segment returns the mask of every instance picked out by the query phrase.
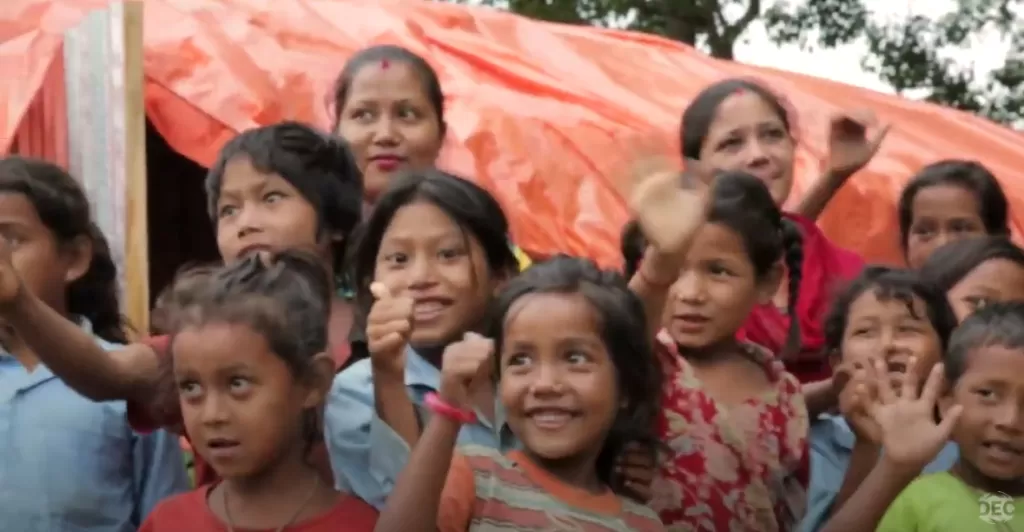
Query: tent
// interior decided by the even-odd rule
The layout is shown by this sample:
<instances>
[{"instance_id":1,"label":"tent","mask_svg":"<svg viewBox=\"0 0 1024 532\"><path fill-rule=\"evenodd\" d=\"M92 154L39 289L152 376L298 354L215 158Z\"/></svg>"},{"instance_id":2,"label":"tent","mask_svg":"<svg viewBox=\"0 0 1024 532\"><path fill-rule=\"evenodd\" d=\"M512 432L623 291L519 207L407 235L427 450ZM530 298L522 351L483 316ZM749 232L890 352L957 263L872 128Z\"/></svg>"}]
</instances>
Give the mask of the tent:
<instances>
[{"instance_id":1,"label":"tent","mask_svg":"<svg viewBox=\"0 0 1024 532\"><path fill-rule=\"evenodd\" d=\"M819 222L831 238L875 261L898 261L894 200L910 175L929 161L952 157L976 159L996 172L1018 214L1024 207L1024 182L1017 178L1024 165L1022 134L964 113L807 76L712 59L685 45L643 34L542 23L495 11L417 0L296 0L273 2L262 0L146 0L144 18L145 109L148 118L171 148L203 166L211 164L219 147L236 131L291 117L325 126L329 123L326 94L346 58L359 48L376 43L397 43L425 56L439 72L446 95L449 136L441 165L478 181L495 193L510 216L514 240L529 252L543 256L560 251L592 257L607 266L618 265L618 234L627 214L620 192L624 186L625 145L633 138L653 136L674 147L681 110L703 86L725 77L744 76L758 79L786 96L798 115L798 175L793 196L798 197L818 175L828 117L844 109L867 107L895 126L875 160L840 192ZM8 107L0 109L0 152L8 149L59 53L62 33L88 10L108 3L102 0L12 0L0 14L0 66L6 75L0 93ZM1019 235L1021 218L1014 216L1014 232Z\"/></svg>"}]
</instances>

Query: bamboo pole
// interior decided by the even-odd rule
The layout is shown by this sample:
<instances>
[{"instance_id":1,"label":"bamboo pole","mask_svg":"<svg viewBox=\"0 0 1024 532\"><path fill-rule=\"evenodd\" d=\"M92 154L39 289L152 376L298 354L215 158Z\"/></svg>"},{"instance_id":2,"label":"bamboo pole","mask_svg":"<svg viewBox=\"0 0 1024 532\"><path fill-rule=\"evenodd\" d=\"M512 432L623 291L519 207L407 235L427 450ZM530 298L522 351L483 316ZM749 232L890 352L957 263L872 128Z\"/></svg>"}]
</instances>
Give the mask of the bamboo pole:
<instances>
[{"instance_id":1,"label":"bamboo pole","mask_svg":"<svg viewBox=\"0 0 1024 532\"><path fill-rule=\"evenodd\" d=\"M124 244L125 254L124 267L125 293L124 310L136 330L143 333L149 330L149 266L147 198L146 133L145 127L143 18L144 6L143 1L129 1L123 3L124 63L125 173L125 223Z\"/></svg>"}]
</instances>

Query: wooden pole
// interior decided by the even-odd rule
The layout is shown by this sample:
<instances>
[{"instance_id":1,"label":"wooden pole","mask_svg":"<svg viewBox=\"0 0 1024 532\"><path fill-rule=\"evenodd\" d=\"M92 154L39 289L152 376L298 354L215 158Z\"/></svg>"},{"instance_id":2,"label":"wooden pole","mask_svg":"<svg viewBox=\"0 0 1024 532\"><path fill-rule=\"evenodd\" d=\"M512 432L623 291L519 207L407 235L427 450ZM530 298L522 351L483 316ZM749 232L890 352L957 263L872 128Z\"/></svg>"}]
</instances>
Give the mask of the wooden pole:
<instances>
[{"instance_id":1,"label":"wooden pole","mask_svg":"<svg viewBox=\"0 0 1024 532\"><path fill-rule=\"evenodd\" d=\"M125 189L125 231L124 235L125 257L124 265L125 295L125 312L138 332L147 332L149 325L149 263L148 240L146 143L144 87L143 1L130 1L123 4L124 10L122 19L124 32L124 66L125 168L126 172Z\"/></svg>"}]
</instances>

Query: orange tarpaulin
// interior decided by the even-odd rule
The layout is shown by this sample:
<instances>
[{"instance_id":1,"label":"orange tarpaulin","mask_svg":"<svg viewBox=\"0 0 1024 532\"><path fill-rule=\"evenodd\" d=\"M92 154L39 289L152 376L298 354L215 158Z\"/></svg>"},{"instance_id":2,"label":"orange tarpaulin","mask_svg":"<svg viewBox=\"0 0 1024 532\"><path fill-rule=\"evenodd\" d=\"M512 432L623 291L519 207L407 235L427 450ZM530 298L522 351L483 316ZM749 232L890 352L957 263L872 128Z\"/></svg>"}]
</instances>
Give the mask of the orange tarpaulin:
<instances>
[{"instance_id":1,"label":"orange tarpaulin","mask_svg":"<svg viewBox=\"0 0 1024 532\"><path fill-rule=\"evenodd\" d=\"M514 239L527 250L541 255L561 251L590 256L607 265L618 264L618 233L627 215L620 193L625 145L636 136L657 135L676 147L679 117L688 100L709 83L730 76L756 77L787 97L797 112L800 144L795 200L818 175L828 117L844 109L867 107L895 126L875 160L840 192L821 221L831 238L875 260L897 260L894 199L909 176L922 165L940 158L960 157L980 160L998 175L1017 213L1024 207L1024 182L1016 178L1024 165L1024 143L1020 134L970 115L806 76L711 59L685 45L641 34L539 23L503 13L428 1L302 0L146 0L145 5L146 113L174 149L206 166L234 131L291 117L327 126L326 93L343 63L357 49L374 43L396 43L425 56L438 69L446 95L450 137L440 165L481 182L498 196L511 219ZM8 109L0 109L0 141L8 141L59 46L59 32L101 1L12 0L0 13L0 66L5 74L0 91ZM1014 217L1015 233L1022 227Z\"/></svg>"}]
</instances>

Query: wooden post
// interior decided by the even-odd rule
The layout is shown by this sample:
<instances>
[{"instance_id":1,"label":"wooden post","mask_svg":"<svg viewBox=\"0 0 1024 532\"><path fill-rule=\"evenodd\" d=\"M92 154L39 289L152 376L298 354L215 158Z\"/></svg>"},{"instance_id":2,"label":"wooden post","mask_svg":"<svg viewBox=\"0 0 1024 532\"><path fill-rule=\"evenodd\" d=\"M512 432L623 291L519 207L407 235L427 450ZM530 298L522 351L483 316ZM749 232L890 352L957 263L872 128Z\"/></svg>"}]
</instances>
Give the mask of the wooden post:
<instances>
[{"instance_id":1,"label":"wooden post","mask_svg":"<svg viewBox=\"0 0 1024 532\"><path fill-rule=\"evenodd\" d=\"M149 327L149 263L148 240L146 140L144 84L143 1L131 1L125 3L123 16L125 76L124 94L126 191L125 189L126 223L124 239L125 251L124 273L125 289L124 309L137 331L147 332Z\"/></svg>"},{"instance_id":2,"label":"wooden post","mask_svg":"<svg viewBox=\"0 0 1024 532\"><path fill-rule=\"evenodd\" d=\"M143 1L117 2L91 13L77 26L66 32L64 45L69 139L69 168L82 182L91 200L95 218L109 241L120 275L122 291L122 309L138 332L147 333L149 318L147 202L143 56Z\"/></svg>"}]
</instances>

